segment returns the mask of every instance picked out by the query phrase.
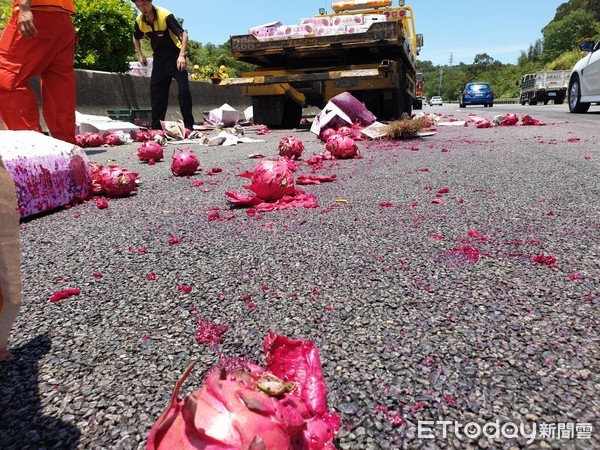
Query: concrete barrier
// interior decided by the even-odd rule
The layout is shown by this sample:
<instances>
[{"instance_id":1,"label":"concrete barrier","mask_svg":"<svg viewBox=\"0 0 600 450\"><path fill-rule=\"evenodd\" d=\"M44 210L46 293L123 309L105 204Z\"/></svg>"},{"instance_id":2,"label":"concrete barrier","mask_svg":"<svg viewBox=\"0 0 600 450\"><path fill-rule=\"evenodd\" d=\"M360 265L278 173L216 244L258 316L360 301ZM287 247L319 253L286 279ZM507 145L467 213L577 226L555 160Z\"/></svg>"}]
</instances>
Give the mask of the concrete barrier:
<instances>
[{"instance_id":1,"label":"concrete barrier","mask_svg":"<svg viewBox=\"0 0 600 450\"><path fill-rule=\"evenodd\" d=\"M107 109L150 109L150 78L124 74L76 69L77 93L77 111L84 114L107 115ZM194 117L197 123L203 120L203 112L216 108L226 103L241 112L251 105L251 98L242 96L242 88L238 86L218 86L209 82L195 81L190 81L190 87L192 94ZM177 83L173 81L171 86L169 100L169 107L166 120L177 120L181 118L178 101ZM39 78L32 80L31 87L36 92L39 102Z\"/></svg>"},{"instance_id":2,"label":"concrete barrier","mask_svg":"<svg viewBox=\"0 0 600 450\"><path fill-rule=\"evenodd\" d=\"M82 113L106 115L107 109L150 109L150 78L123 74L84 70L76 70L77 84L77 110ZM241 112L251 104L251 99L243 96L240 86L218 86L209 82L195 81L190 81L192 96L194 115L196 121L201 121L203 112L216 108L226 103L235 108ZM178 101L177 83L173 81L171 86L169 98L168 120L177 120L181 118Z\"/></svg>"}]
</instances>

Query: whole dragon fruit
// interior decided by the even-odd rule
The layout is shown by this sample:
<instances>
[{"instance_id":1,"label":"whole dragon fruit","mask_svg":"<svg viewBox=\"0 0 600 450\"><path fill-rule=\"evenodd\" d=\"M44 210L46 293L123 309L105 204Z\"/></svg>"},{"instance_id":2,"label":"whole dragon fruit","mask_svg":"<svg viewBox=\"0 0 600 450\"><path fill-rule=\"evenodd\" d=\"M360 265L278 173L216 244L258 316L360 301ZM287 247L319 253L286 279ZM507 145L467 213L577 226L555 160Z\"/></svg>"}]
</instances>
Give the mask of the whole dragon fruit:
<instances>
[{"instance_id":1,"label":"whole dragon fruit","mask_svg":"<svg viewBox=\"0 0 600 450\"><path fill-rule=\"evenodd\" d=\"M77 146L83 148L87 147L86 139L85 135L81 134L76 134L75 138Z\"/></svg>"},{"instance_id":2,"label":"whole dragon fruit","mask_svg":"<svg viewBox=\"0 0 600 450\"><path fill-rule=\"evenodd\" d=\"M102 134L89 132L85 134L85 138L86 146L89 147L99 147L105 144L105 140L103 136L101 135Z\"/></svg>"},{"instance_id":3,"label":"whole dragon fruit","mask_svg":"<svg viewBox=\"0 0 600 450\"><path fill-rule=\"evenodd\" d=\"M519 120L519 118L517 114L508 113L504 118L501 123L501 126L512 126L517 124Z\"/></svg>"},{"instance_id":4,"label":"whole dragon fruit","mask_svg":"<svg viewBox=\"0 0 600 450\"><path fill-rule=\"evenodd\" d=\"M138 174L117 166L112 165L107 168L102 167L100 171L100 182L102 191L109 197L124 197L129 195L137 190L136 181Z\"/></svg>"},{"instance_id":5,"label":"whole dragon fruit","mask_svg":"<svg viewBox=\"0 0 600 450\"><path fill-rule=\"evenodd\" d=\"M120 145L123 143L119 135L118 135L114 133L108 133L105 137L105 143L110 146L115 146Z\"/></svg>"},{"instance_id":6,"label":"whole dragon fruit","mask_svg":"<svg viewBox=\"0 0 600 450\"><path fill-rule=\"evenodd\" d=\"M337 134L337 130L334 128L327 128L321 131L320 140L321 138L322 142L326 143L329 138L336 134Z\"/></svg>"},{"instance_id":7,"label":"whole dragon fruit","mask_svg":"<svg viewBox=\"0 0 600 450\"><path fill-rule=\"evenodd\" d=\"M271 202L279 200L286 195L293 195L295 191L294 180L293 175L285 161L276 161L269 160L262 161L254 167L252 171L240 174L240 176L251 179L251 184L243 187L254 193L260 200Z\"/></svg>"},{"instance_id":8,"label":"whole dragon fruit","mask_svg":"<svg viewBox=\"0 0 600 450\"><path fill-rule=\"evenodd\" d=\"M138 157L140 161L147 162L157 162L164 158L163 147L155 141L149 140L142 143L138 150Z\"/></svg>"},{"instance_id":9,"label":"whole dragon fruit","mask_svg":"<svg viewBox=\"0 0 600 450\"><path fill-rule=\"evenodd\" d=\"M358 148L355 143L353 139L347 136L343 136L336 134L328 139L326 144L326 148L335 158L340 159L348 159L357 157L359 155Z\"/></svg>"},{"instance_id":10,"label":"whole dragon fruit","mask_svg":"<svg viewBox=\"0 0 600 450\"><path fill-rule=\"evenodd\" d=\"M176 384L171 400L166 409L150 430L146 450L181 450L204 449L219 450L242 449L311 450L334 449L333 439L339 429L340 417L328 411L326 403L326 392L318 352L310 341L293 340L270 331L264 342L267 363L266 370L255 364L247 363L229 370L223 367L216 368L206 378L203 387L179 401L178 395L182 385L192 370L195 363L190 365ZM281 372L283 376L275 376L274 371Z\"/></svg>"},{"instance_id":11,"label":"whole dragon fruit","mask_svg":"<svg viewBox=\"0 0 600 450\"><path fill-rule=\"evenodd\" d=\"M175 152L173 153L171 166L171 170L174 175L179 176L184 176L193 175L198 169L200 164L197 157L194 152L190 151L183 151L182 149L178 149L179 153L175 155Z\"/></svg>"},{"instance_id":12,"label":"whole dragon fruit","mask_svg":"<svg viewBox=\"0 0 600 450\"><path fill-rule=\"evenodd\" d=\"M153 137L153 133L152 135L151 130L139 130L134 134L133 138L137 141L142 143L152 139Z\"/></svg>"},{"instance_id":13,"label":"whole dragon fruit","mask_svg":"<svg viewBox=\"0 0 600 450\"><path fill-rule=\"evenodd\" d=\"M280 156L290 159L297 159L301 156L304 149L304 145L302 141L292 136L288 136L282 138L279 144L278 151Z\"/></svg>"},{"instance_id":14,"label":"whole dragon fruit","mask_svg":"<svg viewBox=\"0 0 600 450\"><path fill-rule=\"evenodd\" d=\"M362 138L362 134L360 129L356 127L342 126L343 127L339 127L336 134L342 135L343 136L347 136L355 140L361 140Z\"/></svg>"},{"instance_id":15,"label":"whole dragon fruit","mask_svg":"<svg viewBox=\"0 0 600 450\"><path fill-rule=\"evenodd\" d=\"M476 122L476 128L491 128L492 126L492 124L490 120L488 119L483 119Z\"/></svg>"}]
</instances>

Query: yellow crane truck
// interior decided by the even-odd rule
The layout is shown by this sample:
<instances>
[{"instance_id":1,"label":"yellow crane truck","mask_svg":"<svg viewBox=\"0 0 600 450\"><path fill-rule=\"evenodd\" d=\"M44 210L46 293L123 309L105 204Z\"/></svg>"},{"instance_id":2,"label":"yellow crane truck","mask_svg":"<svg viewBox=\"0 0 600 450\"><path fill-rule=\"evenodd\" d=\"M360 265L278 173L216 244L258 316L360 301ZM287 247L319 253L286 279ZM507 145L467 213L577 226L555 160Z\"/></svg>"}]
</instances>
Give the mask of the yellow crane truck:
<instances>
[{"instance_id":1,"label":"yellow crane truck","mask_svg":"<svg viewBox=\"0 0 600 450\"><path fill-rule=\"evenodd\" d=\"M232 54L235 59L255 65L256 69L229 80L228 85L242 85L244 95L252 98L254 123L267 125L274 128L292 128L300 123L303 107L314 106L322 109L331 98L345 91L352 93L380 120L398 119L405 113L411 114L413 102L416 98L416 59L423 44L423 36L415 33L413 10L400 0L398 6L392 6L392 0L357 0L333 2L333 12L328 14L321 8L319 15L303 20L303 24L281 30L281 24L273 24L261 37L260 33L232 36L230 40Z\"/></svg>"}]
</instances>

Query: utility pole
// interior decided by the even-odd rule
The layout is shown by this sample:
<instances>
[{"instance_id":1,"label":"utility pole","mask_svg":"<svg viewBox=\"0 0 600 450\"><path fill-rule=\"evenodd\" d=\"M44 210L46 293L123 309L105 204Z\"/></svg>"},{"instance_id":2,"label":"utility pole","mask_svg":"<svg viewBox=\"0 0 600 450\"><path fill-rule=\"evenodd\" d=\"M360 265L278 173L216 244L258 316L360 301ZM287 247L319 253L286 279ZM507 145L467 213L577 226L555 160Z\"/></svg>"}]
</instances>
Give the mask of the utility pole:
<instances>
[{"instance_id":1,"label":"utility pole","mask_svg":"<svg viewBox=\"0 0 600 450\"><path fill-rule=\"evenodd\" d=\"M453 54L451 51L449 59L449 65L452 66L453 64Z\"/></svg>"},{"instance_id":2,"label":"utility pole","mask_svg":"<svg viewBox=\"0 0 600 450\"><path fill-rule=\"evenodd\" d=\"M442 85L443 75L443 68L440 68L440 76L438 88L438 95L441 96Z\"/></svg>"}]
</instances>

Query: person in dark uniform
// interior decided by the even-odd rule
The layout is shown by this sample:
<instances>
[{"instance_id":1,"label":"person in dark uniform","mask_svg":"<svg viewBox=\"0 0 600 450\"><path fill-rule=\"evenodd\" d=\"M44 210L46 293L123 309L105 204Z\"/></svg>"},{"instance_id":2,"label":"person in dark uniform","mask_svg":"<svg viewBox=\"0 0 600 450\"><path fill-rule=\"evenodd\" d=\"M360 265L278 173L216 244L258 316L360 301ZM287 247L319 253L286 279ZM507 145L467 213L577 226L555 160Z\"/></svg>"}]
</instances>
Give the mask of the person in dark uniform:
<instances>
[{"instance_id":1,"label":"person in dark uniform","mask_svg":"<svg viewBox=\"0 0 600 450\"><path fill-rule=\"evenodd\" d=\"M169 89L173 78L178 82L178 99L184 124L187 129L193 130L194 120L192 112L192 98L188 80L186 53L188 41L188 34L170 11L152 4L152 0L132 0L141 14L136 18L134 29L133 41L140 63L144 66L148 66L148 61L141 48L141 38L149 37L153 53L153 64L150 88L152 115L152 129L161 129L160 121L165 119L168 107Z\"/></svg>"}]
</instances>

